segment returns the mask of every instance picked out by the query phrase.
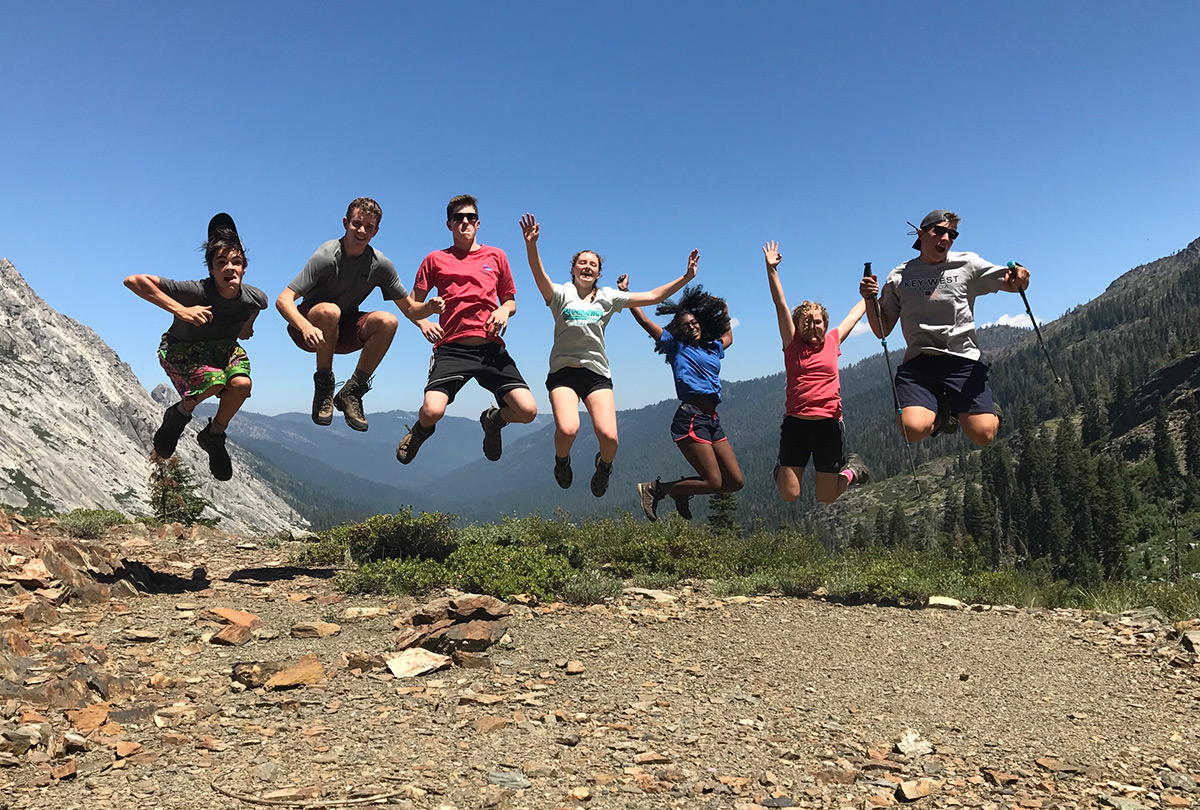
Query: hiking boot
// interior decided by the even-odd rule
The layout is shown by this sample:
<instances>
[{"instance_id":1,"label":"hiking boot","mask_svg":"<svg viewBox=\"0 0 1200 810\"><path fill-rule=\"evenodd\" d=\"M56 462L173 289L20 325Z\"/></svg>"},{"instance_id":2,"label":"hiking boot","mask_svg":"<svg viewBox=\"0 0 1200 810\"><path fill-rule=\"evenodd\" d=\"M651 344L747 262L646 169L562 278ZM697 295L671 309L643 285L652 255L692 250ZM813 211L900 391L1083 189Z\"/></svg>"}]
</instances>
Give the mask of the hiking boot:
<instances>
[{"instance_id":1,"label":"hiking boot","mask_svg":"<svg viewBox=\"0 0 1200 810\"><path fill-rule=\"evenodd\" d=\"M659 502L663 499L664 495L659 489L659 479L654 481L637 483L637 487L641 507L646 518L652 522L657 521L656 509Z\"/></svg>"},{"instance_id":2,"label":"hiking boot","mask_svg":"<svg viewBox=\"0 0 1200 810\"><path fill-rule=\"evenodd\" d=\"M232 477L232 463L226 448L226 436L224 432L219 434L212 432L213 421L210 419L208 424L196 435L199 446L209 455L209 466L210 472L217 481L229 481Z\"/></svg>"},{"instance_id":3,"label":"hiking boot","mask_svg":"<svg viewBox=\"0 0 1200 810\"><path fill-rule=\"evenodd\" d=\"M951 413L948 401L943 398L939 398L937 412L935 418L933 430L929 436L946 435L957 432L959 427L957 416Z\"/></svg>"},{"instance_id":4,"label":"hiking boot","mask_svg":"<svg viewBox=\"0 0 1200 810\"><path fill-rule=\"evenodd\" d=\"M412 426L399 443L396 452L396 459L403 464L409 464L417 453L422 443L435 432L436 426L426 428L418 422Z\"/></svg>"},{"instance_id":5,"label":"hiking boot","mask_svg":"<svg viewBox=\"0 0 1200 810\"><path fill-rule=\"evenodd\" d=\"M335 380L332 370L324 370L318 369L314 375L314 395L312 409L312 421L318 425L326 426L331 424L334 406L334 394Z\"/></svg>"},{"instance_id":6,"label":"hiking boot","mask_svg":"<svg viewBox=\"0 0 1200 810\"><path fill-rule=\"evenodd\" d=\"M597 453L595 459L595 471L591 479L590 485L591 491L594 497L602 497L607 490L613 467L611 462L606 462L602 461L600 453Z\"/></svg>"},{"instance_id":7,"label":"hiking boot","mask_svg":"<svg viewBox=\"0 0 1200 810\"><path fill-rule=\"evenodd\" d=\"M165 411L161 425L153 436L153 443L154 453L161 459L166 460L174 454L180 437L186 426L192 420L192 415L181 412L177 405L172 405Z\"/></svg>"},{"instance_id":8,"label":"hiking boot","mask_svg":"<svg viewBox=\"0 0 1200 810\"><path fill-rule=\"evenodd\" d=\"M363 411L362 396L370 390L371 377L361 382L352 377L342 388L332 400L333 406L344 413L346 424L354 430L363 432L368 430L368 424Z\"/></svg>"},{"instance_id":9,"label":"hiking boot","mask_svg":"<svg viewBox=\"0 0 1200 810\"><path fill-rule=\"evenodd\" d=\"M573 479L573 475L570 462L570 457L560 458L555 456L554 477L556 481L561 488L566 489L571 486Z\"/></svg>"},{"instance_id":10,"label":"hiking boot","mask_svg":"<svg viewBox=\"0 0 1200 810\"><path fill-rule=\"evenodd\" d=\"M671 495L673 500L678 514L685 520L692 520L693 516L690 506L691 495L681 494L683 495Z\"/></svg>"},{"instance_id":11,"label":"hiking boot","mask_svg":"<svg viewBox=\"0 0 1200 810\"><path fill-rule=\"evenodd\" d=\"M781 462L777 460L773 468L771 473L773 481L778 485L778 479L781 472L782 468Z\"/></svg>"},{"instance_id":12,"label":"hiking boot","mask_svg":"<svg viewBox=\"0 0 1200 810\"><path fill-rule=\"evenodd\" d=\"M484 433L483 444L484 457L491 461L496 461L500 459L502 454L502 444L501 427L494 422L492 416L494 412L498 412L499 408L492 406L482 412L479 420Z\"/></svg>"},{"instance_id":13,"label":"hiking boot","mask_svg":"<svg viewBox=\"0 0 1200 810\"><path fill-rule=\"evenodd\" d=\"M853 474L853 478L849 485L862 485L868 483L871 477L871 472L859 455L851 452L847 457L843 470L849 469Z\"/></svg>"}]
</instances>

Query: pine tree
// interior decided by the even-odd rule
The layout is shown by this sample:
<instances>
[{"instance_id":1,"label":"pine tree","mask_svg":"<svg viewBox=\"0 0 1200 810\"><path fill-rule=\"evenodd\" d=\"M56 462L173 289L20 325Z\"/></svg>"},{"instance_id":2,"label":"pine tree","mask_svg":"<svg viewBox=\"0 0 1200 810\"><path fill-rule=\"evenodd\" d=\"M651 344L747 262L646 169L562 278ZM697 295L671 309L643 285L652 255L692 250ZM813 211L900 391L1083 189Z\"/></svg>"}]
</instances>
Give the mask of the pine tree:
<instances>
[{"instance_id":1,"label":"pine tree","mask_svg":"<svg viewBox=\"0 0 1200 810\"><path fill-rule=\"evenodd\" d=\"M899 548L909 547L912 541L912 533L906 516L901 501L897 500L894 504L888 524L888 532L890 543L890 547Z\"/></svg>"},{"instance_id":2,"label":"pine tree","mask_svg":"<svg viewBox=\"0 0 1200 810\"><path fill-rule=\"evenodd\" d=\"M738 500L734 493L720 492L709 496L709 524L716 529L725 531L740 532L740 527L737 520Z\"/></svg>"},{"instance_id":3,"label":"pine tree","mask_svg":"<svg viewBox=\"0 0 1200 810\"><path fill-rule=\"evenodd\" d=\"M212 504L197 492L195 480L190 469L174 456L165 461L157 460L152 467L150 477L150 495L148 501L154 517L163 523L177 522L185 525L201 524L214 525L216 520L202 520L200 516Z\"/></svg>"},{"instance_id":4,"label":"pine tree","mask_svg":"<svg viewBox=\"0 0 1200 810\"><path fill-rule=\"evenodd\" d=\"M1097 501L1096 520L1096 553L1106 579L1119 579L1128 573L1126 557L1133 530L1126 490L1126 471L1124 461L1119 457L1102 454L1097 458L1097 486L1099 494Z\"/></svg>"},{"instance_id":5,"label":"pine tree","mask_svg":"<svg viewBox=\"0 0 1200 810\"><path fill-rule=\"evenodd\" d=\"M1160 493L1169 498L1176 494L1179 475L1178 459L1175 446L1169 432L1169 426L1165 404L1158 408L1155 418L1153 439L1154 443L1154 455L1155 465L1158 475L1159 489Z\"/></svg>"}]
</instances>

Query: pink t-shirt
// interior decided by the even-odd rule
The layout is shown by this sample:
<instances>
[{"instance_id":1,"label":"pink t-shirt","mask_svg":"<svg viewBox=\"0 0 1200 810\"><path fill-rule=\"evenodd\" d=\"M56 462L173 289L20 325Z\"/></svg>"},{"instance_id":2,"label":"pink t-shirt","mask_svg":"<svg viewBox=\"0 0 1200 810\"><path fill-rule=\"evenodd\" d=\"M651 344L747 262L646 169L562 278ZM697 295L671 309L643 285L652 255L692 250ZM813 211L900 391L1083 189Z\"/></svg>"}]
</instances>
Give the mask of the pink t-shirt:
<instances>
[{"instance_id":1,"label":"pink t-shirt","mask_svg":"<svg viewBox=\"0 0 1200 810\"><path fill-rule=\"evenodd\" d=\"M839 377L837 360L840 355L840 337L835 327L827 332L825 341L820 348L815 348L802 339L797 331L790 344L784 349L786 386L786 415L801 417L842 418Z\"/></svg>"},{"instance_id":2,"label":"pink t-shirt","mask_svg":"<svg viewBox=\"0 0 1200 810\"><path fill-rule=\"evenodd\" d=\"M447 305L438 322L444 331L444 336L434 347L472 337L482 337L504 346L503 339L486 331L486 321L502 302L515 298L515 286L505 252L495 247L480 245L479 249L462 256L452 248L432 252L421 263L413 286L415 290L431 291L436 289Z\"/></svg>"}]
</instances>

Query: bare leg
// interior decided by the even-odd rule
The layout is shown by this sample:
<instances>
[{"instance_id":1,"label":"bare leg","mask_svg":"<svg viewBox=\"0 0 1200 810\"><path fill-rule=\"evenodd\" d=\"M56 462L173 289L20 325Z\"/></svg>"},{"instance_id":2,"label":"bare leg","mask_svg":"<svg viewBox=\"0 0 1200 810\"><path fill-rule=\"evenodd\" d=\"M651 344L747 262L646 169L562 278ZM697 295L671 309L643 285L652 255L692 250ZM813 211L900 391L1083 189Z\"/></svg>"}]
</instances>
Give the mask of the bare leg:
<instances>
[{"instance_id":1,"label":"bare leg","mask_svg":"<svg viewBox=\"0 0 1200 810\"><path fill-rule=\"evenodd\" d=\"M339 337L339 325L341 310L337 305L329 303L320 303L313 306L307 313L306 317L311 323L322 331L324 338L323 342L316 348L316 369L332 369L334 353Z\"/></svg>"},{"instance_id":2,"label":"bare leg","mask_svg":"<svg viewBox=\"0 0 1200 810\"><path fill-rule=\"evenodd\" d=\"M844 492L849 485L849 479L840 473L832 473L816 471L815 475L816 495L819 502L826 503L832 503Z\"/></svg>"},{"instance_id":3,"label":"bare leg","mask_svg":"<svg viewBox=\"0 0 1200 810\"><path fill-rule=\"evenodd\" d=\"M611 464L618 450L618 440L615 398L612 389L605 388L591 392L585 400L585 405L591 418L598 442L601 460Z\"/></svg>"},{"instance_id":4,"label":"bare leg","mask_svg":"<svg viewBox=\"0 0 1200 810\"><path fill-rule=\"evenodd\" d=\"M721 491L730 493L740 491L744 486L744 477L730 443L727 439L713 443L712 448L721 472Z\"/></svg>"},{"instance_id":5,"label":"bare leg","mask_svg":"<svg viewBox=\"0 0 1200 810\"><path fill-rule=\"evenodd\" d=\"M988 446L994 441L999 425L999 418L993 413L964 413L958 415L959 423L964 435L972 442L979 446Z\"/></svg>"},{"instance_id":6,"label":"bare leg","mask_svg":"<svg viewBox=\"0 0 1200 810\"><path fill-rule=\"evenodd\" d=\"M549 393L555 424L555 432L554 437L555 453L558 458L565 458L569 456L580 425L578 409L579 399L574 390L568 387L562 386L552 389Z\"/></svg>"},{"instance_id":7,"label":"bare leg","mask_svg":"<svg viewBox=\"0 0 1200 810\"><path fill-rule=\"evenodd\" d=\"M713 449L714 445L698 442L687 437L675 443L688 462L698 474L699 478L685 478L670 482L659 482L658 491L667 495L703 495L721 491L722 487L721 469Z\"/></svg>"},{"instance_id":8,"label":"bare leg","mask_svg":"<svg viewBox=\"0 0 1200 810\"><path fill-rule=\"evenodd\" d=\"M443 417L449 401L448 395L440 391L433 390L425 392L424 401L419 411L418 422L424 428L428 429L434 427L439 420Z\"/></svg>"},{"instance_id":9,"label":"bare leg","mask_svg":"<svg viewBox=\"0 0 1200 810\"><path fill-rule=\"evenodd\" d=\"M936 416L936 412L920 406L908 406L903 408L901 413L897 415L897 423L908 442L914 443L926 438L932 434Z\"/></svg>"},{"instance_id":10,"label":"bare leg","mask_svg":"<svg viewBox=\"0 0 1200 810\"><path fill-rule=\"evenodd\" d=\"M367 377L373 374L390 347L398 326L398 319L391 312L376 311L369 313L360 334L364 346L360 354L357 366L357 370ZM330 352L330 362L332 362L332 352Z\"/></svg>"},{"instance_id":11,"label":"bare leg","mask_svg":"<svg viewBox=\"0 0 1200 810\"><path fill-rule=\"evenodd\" d=\"M537 414L536 403L531 391L527 388L518 388L507 391L501 398L501 418L507 423L528 423L533 421Z\"/></svg>"},{"instance_id":12,"label":"bare leg","mask_svg":"<svg viewBox=\"0 0 1200 810\"><path fill-rule=\"evenodd\" d=\"M783 501L790 503L795 502L799 497L804 468L785 466L781 466L776 481L777 488Z\"/></svg>"},{"instance_id":13,"label":"bare leg","mask_svg":"<svg viewBox=\"0 0 1200 810\"><path fill-rule=\"evenodd\" d=\"M213 421L223 428L228 426L230 421L251 394L252 383L250 377L243 375L238 375L228 380L221 395L217 413Z\"/></svg>"}]
</instances>

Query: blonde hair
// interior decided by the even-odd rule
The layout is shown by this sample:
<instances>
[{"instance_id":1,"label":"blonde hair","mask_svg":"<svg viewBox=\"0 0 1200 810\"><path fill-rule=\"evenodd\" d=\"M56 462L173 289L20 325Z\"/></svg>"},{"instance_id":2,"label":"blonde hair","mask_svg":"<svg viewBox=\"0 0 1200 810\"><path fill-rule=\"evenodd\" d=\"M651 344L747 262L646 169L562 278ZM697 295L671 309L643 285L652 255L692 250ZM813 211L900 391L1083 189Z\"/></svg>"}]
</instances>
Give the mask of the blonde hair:
<instances>
[{"instance_id":1,"label":"blonde hair","mask_svg":"<svg viewBox=\"0 0 1200 810\"><path fill-rule=\"evenodd\" d=\"M794 308L791 313L795 330L804 339L811 342L816 336L812 326L812 318L818 313L823 317L827 333L829 326L829 317L828 312L824 306L818 303L806 300ZM803 318L806 314L809 318Z\"/></svg>"}]
</instances>

